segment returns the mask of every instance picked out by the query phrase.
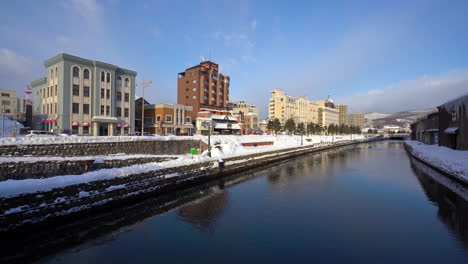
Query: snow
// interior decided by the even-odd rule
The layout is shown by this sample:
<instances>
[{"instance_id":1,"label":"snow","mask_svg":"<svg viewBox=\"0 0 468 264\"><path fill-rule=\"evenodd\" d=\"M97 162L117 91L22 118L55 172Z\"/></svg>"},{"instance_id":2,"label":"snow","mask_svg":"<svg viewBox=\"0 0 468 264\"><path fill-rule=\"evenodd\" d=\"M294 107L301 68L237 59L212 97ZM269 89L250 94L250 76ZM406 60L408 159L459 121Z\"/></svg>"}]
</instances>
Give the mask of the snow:
<instances>
[{"instance_id":1,"label":"snow","mask_svg":"<svg viewBox=\"0 0 468 264\"><path fill-rule=\"evenodd\" d=\"M450 127L446 129L445 128L444 133L449 134L454 134L458 131L458 127Z\"/></svg>"},{"instance_id":2,"label":"snow","mask_svg":"<svg viewBox=\"0 0 468 264\"><path fill-rule=\"evenodd\" d=\"M406 140L405 143L410 148L410 152L416 157L421 160L465 182L468 183L468 151L454 150L446 147L435 145L427 145L417 141L410 140Z\"/></svg>"},{"instance_id":3,"label":"snow","mask_svg":"<svg viewBox=\"0 0 468 264\"><path fill-rule=\"evenodd\" d=\"M211 137L212 155L208 158L207 151L192 158L192 155L157 155L157 157L176 157L178 158L162 162L154 162L143 164L139 164L127 167L105 169L94 171L79 175L66 175L40 179L9 180L0 182L0 197L8 197L20 195L26 193L32 193L42 191L48 191L55 188L61 188L66 186L92 182L100 180L108 180L121 177L126 177L137 174L155 171L162 169L182 166L233 157L278 150L292 148L301 146L301 136L290 136L286 135L272 136L257 135L241 136L227 136L222 135ZM364 137L360 135L326 136L317 135L312 136L303 136L303 145L306 146L318 143L329 143L347 140L363 139ZM86 157L2 157L0 162L15 160L20 161L47 159L82 159ZM206 136L196 136L192 137L130 137L136 140L141 140L200 139L207 143L208 139ZM264 142L269 141L274 143L273 145L253 147L243 147L242 143ZM154 155L118 155L105 157L107 159L121 158L123 159L137 157L151 157ZM90 140L98 140L104 137L76 137L76 138ZM105 137L104 140L117 139L121 137ZM33 138L43 143L43 138ZM90 158L97 159L105 159L101 156ZM175 173L171 177L178 176Z\"/></svg>"},{"instance_id":4,"label":"snow","mask_svg":"<svg viewBox=\"0 0 468 264\"><path fill-rule=\"evenodd\" d=\"M155 158L159 157L168 158L179 158L185 155L160 155L138 154L131 155L119 154L112 154L105 156L82 156L74 157L42 156L4 156L0 157L0 163L15 162L31 163L45 161L71 161L90 160L94 160L94 163L103 163L107 160L119 160L136 159Z\"/></svg>"}]
</instances>

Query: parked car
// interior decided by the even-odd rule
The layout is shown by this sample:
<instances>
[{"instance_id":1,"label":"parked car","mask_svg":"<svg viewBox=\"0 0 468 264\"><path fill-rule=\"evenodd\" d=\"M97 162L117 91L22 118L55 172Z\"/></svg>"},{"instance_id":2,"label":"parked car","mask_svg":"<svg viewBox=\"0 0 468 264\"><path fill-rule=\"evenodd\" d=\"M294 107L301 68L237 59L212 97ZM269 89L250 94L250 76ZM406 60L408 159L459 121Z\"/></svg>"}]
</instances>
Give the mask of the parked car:
<instances>
[{"instance_id":1,"label":"parked car","mask_svg":"<svg viewBox=\"0 0 468 264\"><path fill-rule=\"evenodd\" d=\"M30 133L25 136L28 137L38 137L55 136L60 136L57 134L52 132L39 130L31 130L28 132Z\"/></svg>"}]
</instances>

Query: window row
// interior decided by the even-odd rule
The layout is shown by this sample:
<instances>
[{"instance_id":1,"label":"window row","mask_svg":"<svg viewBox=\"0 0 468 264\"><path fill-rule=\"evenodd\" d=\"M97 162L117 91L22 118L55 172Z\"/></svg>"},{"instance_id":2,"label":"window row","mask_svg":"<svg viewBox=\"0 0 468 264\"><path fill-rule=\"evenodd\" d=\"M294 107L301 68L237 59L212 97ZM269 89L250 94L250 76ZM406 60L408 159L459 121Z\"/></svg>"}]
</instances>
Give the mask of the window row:
<instances>
[{"instance_id":1,"label":"window row","mask_svg":"<svg viewBox=\"0 0 468 264\"><path fill-rule=\"evenodd\" d=\"M72 90L72 94L75 96L79 96L80 94L80 92L79 85L73 85ZM89 97L90 95L90 87L88 86L83 86L83 96L85 97Z\"/></svg>"},{"instance_id":2,"label":"window row","mask_svg":"<svg viewBox=\"0 0 468 264\"><path fill-rule=\"evenodd\" d=\"M80 75L80 71L79 67L75 66L74 66L72 70L73 76L74 77L79 77ZM90 70L88 69L84 69L83 74L83 79L85 79L89 80L90 78Z\"/></svg>"},{"instance_id":3,"label":"window row","mask_svg":"<svg viewBox=\"0 0 468 264\"><path fill-rule=\"evenodd\" d=\"M119 76L117 77L116 86L118 87L122 87L122 80L121 76ZM128 87L126 88L130 87L130 82L129 78L125 78L125 87Z\"/></svg>"},{"instance_id":4,"label":"window row","mask_svg":"<svg viewBox=\"0 0 468 264\"><path fill-rule=\"evenodd\" d=\"M53 114L57 114L58 110L58 108L57 103L50 103L48 104L43 104L42 107L42 113L45 114L49 115Z\"/></svg>"},{"instance_id":5,"label":"window row","mask_svg":"<svg viewBox=\"0 0 468 264\"><path fill-rule=\"evenodd\" d=\"M116 109L117 111L116 115L117 117L121 117L122 115L122 109L121 107L117 107ZM129 108L124 108L124 117L129 117Z\"/></svg>"},{"instance_id":6,"label":"window row","mask_svg":"<svg viewBox=\"0 0 468 264\"><path fill-rule=\"evenodd\" d=\"M42 92L42 98L46 98L51 97L58 96L58 88L56 84L55 86L51 86L43 88L41 92Z\"/></svg>"},{"instance_id":7,"label":"window row","mask_svg":"<svg viewBox=\"0 0 468 264\"><path fill-rule=\"evenodd\" d=\"M80 104L78 103L73 103L72 106L72 113L75 114L80 114ZM90 112L90 108L89 104L83 104L82 106L81 113L84 114L89 114Z\"/></svg>"}]
</instances>

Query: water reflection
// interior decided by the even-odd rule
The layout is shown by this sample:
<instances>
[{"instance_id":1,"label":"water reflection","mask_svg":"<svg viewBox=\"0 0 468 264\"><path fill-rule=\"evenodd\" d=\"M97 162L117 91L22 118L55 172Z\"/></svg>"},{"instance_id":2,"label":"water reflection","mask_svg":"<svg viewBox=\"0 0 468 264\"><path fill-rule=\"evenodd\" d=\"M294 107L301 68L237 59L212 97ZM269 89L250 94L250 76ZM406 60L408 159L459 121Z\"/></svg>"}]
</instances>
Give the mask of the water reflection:
<instances>
[{"instance_id":1,"label":"water reflection","mask_svg":"<svg viewBox=\"0 0 468 264\"><path fill-rule=\"evenodd\" d=\"M421 162L413 158L410 158L411 166L421 185L422 186L427 197L431 202L438 206L438 217L457 238L462 243L464 248L468 251L468 189L462 184L447 177L427 166Z\"/></svg>"},{"instance_id":2,"label":"water reflection","mask_svg":"<svg viewBox=\"0 0 468 264\"><path fill-rule=\"evenodd\" d=\"M180 220L189 223L194 227L203 231L207 231L213 233L218 219L222 216L225 211L228 204L229 199L228 192L224 190L218 190L209 196L196 201L192 202L181 207L177 210L177 214Z\"/></svg>"}]
</instances>

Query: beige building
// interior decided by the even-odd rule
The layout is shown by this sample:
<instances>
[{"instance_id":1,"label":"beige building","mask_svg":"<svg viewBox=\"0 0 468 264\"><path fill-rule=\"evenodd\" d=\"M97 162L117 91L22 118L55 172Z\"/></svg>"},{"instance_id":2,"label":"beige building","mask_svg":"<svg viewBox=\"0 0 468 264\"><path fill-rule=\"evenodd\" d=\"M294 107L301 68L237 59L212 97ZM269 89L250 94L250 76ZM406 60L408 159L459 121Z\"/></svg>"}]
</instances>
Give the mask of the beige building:
<instances>
[{"instance_id":1,"label":"beige building","mask_svg":"<svg viewBox=\"0 0 468 264\"><path fill-rule=\"evenodd\" d=\"M276 90L271 91L272 96L269 103L269 113L268 117L270 121L271 120L277 118L279 119L281 124L284 125L286 120L290 119L294 120L296 124L303 123L311 123L309 122L317 123L319 122L318 117L318 112L319 108L316 103L313 102L304 97L294 97L286 95L283 91L278 90L274 89Z\"/></svg>"},{"instance_id":2,"label":"beige building","mask_svg":"<svg viewBox=\"0 0 468 264\"><path fill-rule=\"evenodd\" d=\"M0 93L1 107L0 111L4 112L6 117L7 116L13 116L16 114L17 108L17 96L16 92L17 91L0 89Z\"/></svg>"},{"instance_id":3,"label":"beige building","mask_svg":"<svg viewBox=\"0 0 468 264\"><path fill-rule=\"evenodd\" d=\"M240 114L243 125L243 129L242 133L245 134L249 134L254 131L258 131L260 129L259 124L259 110L255 105L246 103L245 101L238 101L240 102L235 102L229 103L229 109L234 115L236 114Z\"/></svg>"},{"instance_id":4,"label":"beige building","mask_svg":"<svg viewBox=\"0 0 468 264\"><path fill-rule=\"evenodd\" d=\"M339 104L335 107L339 112L339 123L340 125L343 124L345 125L348 124L348 105Z\"/></svg>"},{"instance_id":5,"label":"beige building","mask_svg":"<svg viewBox=\"0 0 468 264\"><path fill-rule=\"evenodd\" d=\"M339 111L336 109L329 107L320 107L319 110L319 121L318 123L323 127L328 127L332 124L336 124L335 125L339 124Z\"/></svg>"},{"instance_id":6,"label":"beige building","mask_svg":"<svg viewBox=\"0 0 468 264\"><path fill-rule=\"evenodd\" d=\"M364 129L364 114L359 112L356 112L356 113L348 115L348 125L356 126L362 129L363 127Z\"/></svg>"},{"instance_id":7,"label":"beige building","mask_svg":"<svg viewBox=\"0 0 468 264\"><path fill-rule=\"evenodd\" d=\"M336 124L335 125L339 124L339 110L334 108L334 102L330 99L325 100L315 101L315 102L318 107L318 124L319 124L323 127L327 127L332 124Z\"/></svg>"}]
</instances>

